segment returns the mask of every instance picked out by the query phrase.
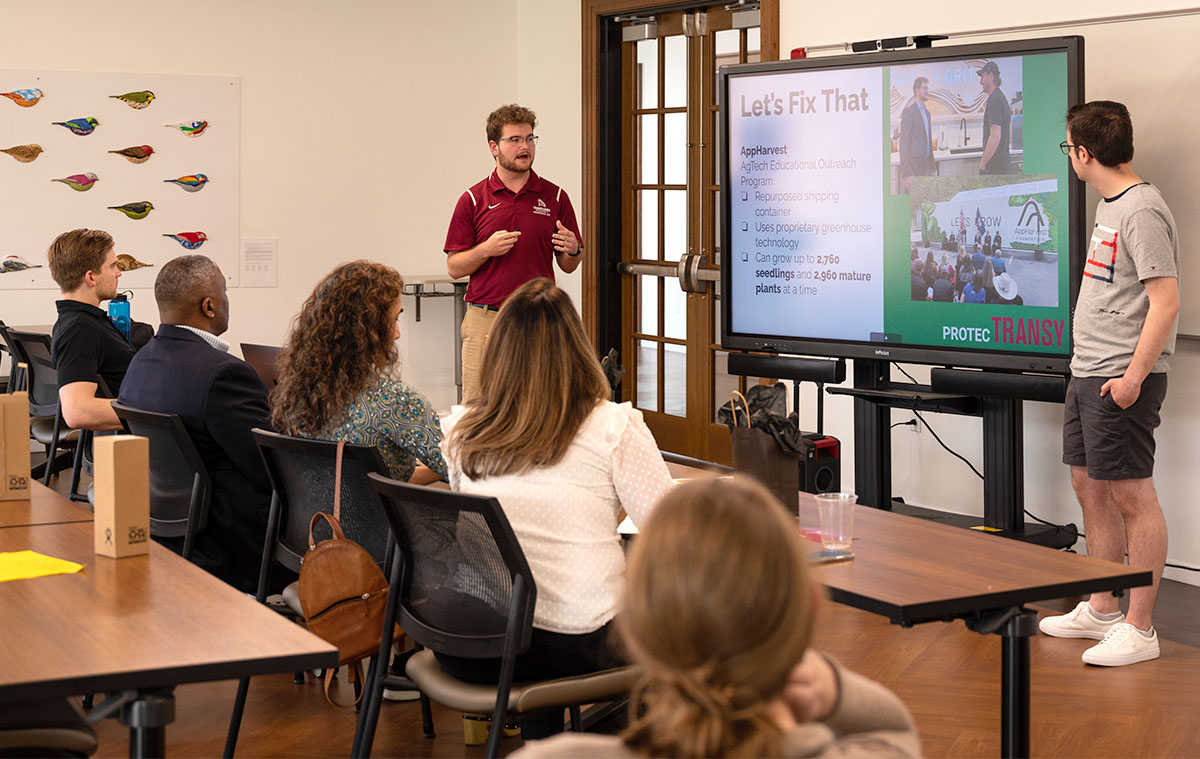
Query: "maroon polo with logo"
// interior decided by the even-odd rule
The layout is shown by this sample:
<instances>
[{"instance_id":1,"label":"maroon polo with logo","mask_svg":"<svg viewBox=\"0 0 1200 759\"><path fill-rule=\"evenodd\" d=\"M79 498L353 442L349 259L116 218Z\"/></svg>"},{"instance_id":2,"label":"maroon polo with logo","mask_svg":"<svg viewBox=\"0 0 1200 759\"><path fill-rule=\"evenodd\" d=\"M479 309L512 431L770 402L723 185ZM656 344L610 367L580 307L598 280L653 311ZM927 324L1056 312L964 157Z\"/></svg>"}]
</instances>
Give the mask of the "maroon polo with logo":
<instances>
[{"instance_id":1,"label":"maroon polo with logo","mask_svg":"<svg viewBox=\"0 0 1200 759\"><path fill-rule=\"evenodd\" d=\"M469 188L459 199L450 222L444 249L447 254L468 250L485 241L495 232L520 230L521 234L514 246L506 254L488 259L471 275L465 297L466 302L499 307L514 290L529 280L542 277L554 280L554 252L552 236L559 220L582 241L574 211L566 192L556 185L540 177L531 170L528 181L518 194L509 190L494 171L485 179Z\"/></svg>"}]
</instances>

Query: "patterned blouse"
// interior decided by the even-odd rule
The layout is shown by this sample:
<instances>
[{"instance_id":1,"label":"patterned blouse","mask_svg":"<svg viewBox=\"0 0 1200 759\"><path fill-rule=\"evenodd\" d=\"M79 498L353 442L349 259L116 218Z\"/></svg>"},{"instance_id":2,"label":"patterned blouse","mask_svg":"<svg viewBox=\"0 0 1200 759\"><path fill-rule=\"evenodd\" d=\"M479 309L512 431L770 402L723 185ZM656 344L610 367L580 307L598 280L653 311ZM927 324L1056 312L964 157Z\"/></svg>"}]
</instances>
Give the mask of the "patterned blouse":
<instances>
[{"instance_id":1,"label":"patterned blouse","mask_svg":"<svg viewBox=\"0 0 1200 759\"><path fill-rule=\"evenodd\" d=\"M652 434L645 424L641 412L626 403L601 402L583 423L562 459L553 465L473 481L462 472L453 448L448 453L451 490L497 497L529 562L537 589L534 627L561 634L585 634L601 628L615 616L625 565L623 544L617 530L619 512L623 507L636 524L643 522L673 481ZM448 435L466 410L457 405L443 420L443 432Z\"/></svg>"},{"instance_id":2,"label":"patterned blouse","mask_svg":"<svg viewBox=\"0 0 1200 759\"><path fill-rule=\"evenodd\" d=\"M322 438L376 446L381 453L393 479L409 480L418 459L443 479L447 479L447 470L440 448L442 433L438 415L425 397L399 379L382 379L361 392L348 407L343 421L327 430Z\"/></svg>"}]
</instances>

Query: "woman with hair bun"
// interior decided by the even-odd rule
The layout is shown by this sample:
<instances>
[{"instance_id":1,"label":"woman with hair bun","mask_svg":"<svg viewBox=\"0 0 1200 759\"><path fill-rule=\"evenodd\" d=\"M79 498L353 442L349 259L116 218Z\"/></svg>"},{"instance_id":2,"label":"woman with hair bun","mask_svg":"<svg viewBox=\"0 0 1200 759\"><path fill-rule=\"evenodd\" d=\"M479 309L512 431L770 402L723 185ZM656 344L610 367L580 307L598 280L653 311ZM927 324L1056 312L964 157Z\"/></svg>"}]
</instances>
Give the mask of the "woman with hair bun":
<instances>
[{"instance_id":1,"label":"woman with hair bun","mask_svg":"<svg viewBox=\"0 0 1200 759\"><path fill-rule=\"evenodd\" d=\"M439 420L428 399L397 377L398 353L395 342L399 335L398 319L401 312L402 278L392 267L360 259L339 265L320 281L295 318L289 336L277 360L279 372L277 387L271 393L273 425L283 434L377 446L393 478L425 484L447 476L440 448L442 437Z\"/></svg>"},{"instance_id":2,"label":"woman with hair bun","mask_svg":"<svg viewBox=\"0 0 1200 759\"><path fill-rule=\"evenodd\" d=\"M920 742L909 712L892 692L810 649L818 593L810 579L804 549L793 520L764 488L743 479L694 481L671 490L658 505L633 542L617 626L633 660L645 670L630 699L630 725L621 736L567 734L526 746L512 756L711 757L909 757L920 755Z\"/></svg>"}]
</instances>

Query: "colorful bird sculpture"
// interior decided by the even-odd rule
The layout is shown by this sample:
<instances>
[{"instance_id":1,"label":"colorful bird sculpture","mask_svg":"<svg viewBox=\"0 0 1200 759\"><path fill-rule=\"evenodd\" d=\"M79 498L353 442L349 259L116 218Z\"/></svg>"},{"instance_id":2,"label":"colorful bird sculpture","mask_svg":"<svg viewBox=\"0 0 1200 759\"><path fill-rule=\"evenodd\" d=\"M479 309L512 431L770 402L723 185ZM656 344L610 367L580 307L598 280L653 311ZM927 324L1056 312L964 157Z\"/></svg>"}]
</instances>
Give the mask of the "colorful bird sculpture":
<instances>
[{"instance_id":1,"label":"colorful bird sculpture","mask_svg":"<svg viewBox=\"0 0 1200 759\"><path fill-rule=\"evenodd\" d=\"M206 234L201 230L196 232L181 232L177 234L164 234L163 236L172 238L188 250L194 250L198 248L208 239Z\"/></svg>"},{"instance_id":2,"label":"colorful bird sculpture","mask_svg":"<svg viewBox=\"0 0 1200 759\"><path fill-rule=\"evenodd\" d=\"M180 122L164 125L167 127L177 129L185 135L191 137L199 136L205 132L208 127L208 121L190 121Z\"/></svg>"},{"instance_id":3,"label":"colorful bird sculpture","mask_svg":"<svg viewBox=\"0 0 1200 759\"><path fill-rule=\"evenodd\" d=\"M208 177L204 174L196 174L183 176L173 179L162 180L167 183L172 183L189 192L196 192L202 189L209 181Z\"/></svg>"},{"instance_id":4,"label":"colorful bird sculpture","mask_svg":"<svg viewBox=\"0 0 1200 759\"><path fill-rule=\"evenodd\" d=\"M21 89L10 92L0 93L0 96L7 97L19 106L24 107L31 107L37 104L45 94L39 89Z\"/></svg>"},{"instance_id":5,"label":"colorful bird sculpture","mask_svg":"<svg viewBox=\"0 0 1200 759\"><path fill-rule=\"evenodd\" d=\"M41 265L31 265L18 256L14 255L10 255L5 258L0 266L0 273L5 273L22 271L27 269L36 268L41 268Z\"/></svg>"},{"instance_id":6,"label":"colorful bird sculpture","mask_svg":"<svg viewBox=\"0 0 1200 759\"><path fill-rule=\"evenodd\" d=\"M63 122L52 122L53 124L63 126L68 129L74 134L82 136L86 136L91 134L99 124L98 120L93 117L83 117Z\"/></svg>"},{"instance_id":7,"label":"colorful bird sculpture","mask_svg":"<svg viewBox=\"0 0 1200 759\"><path fill-rule=\"evenodd\" d=\"M112 210L117 210L123 213L131 219L137 220L144 219L154 207L149 201L140 201L112 207L106 207Z\"/></svg>"},{"instance_id":8,"label":"colorful bird sculpture","mask_svg":"<svg viewBox=\"0 0 1200 759\"><path fill-rule=\"evenodd\" d=\"M154 153L154 149L148 145L126 147L120 150L111 150L107 152L116 154L124 157L132 163L138 164L143 163Z\"/></svg>"},{"instance_id":9,"label":"colorful bird sculpture","mask_svg":"<svg viewBox=\"0 0 1200 759\"><path fill-rule=\"evenodd\" d=\"M119 95L111 95L108 97L120 100L135 109L144 109L154 100L155 96L153 92L148 90L142 91L130 92Z\"/></svg>"},{"instance_id":10,"label":"colorful bird sculpture","mask_svg":"<svg viewBox=\"0 0 1200 759\"><path fill-rule=\"evenodd\" d=\"M89 173L77 174L62 178L52 179L51 181L63 183L75 191L84 192L90 190L98 180L97 174Z\"/></svg>"},{"instance_id":11,"label":"colorful bird sculpture","mask_svg":"<svg viewBox=\"0 0 1200 759\"><path fill-rule=\"evenodd\" d=\"M125 272L141 268L150 267L154 265L142 262L130 255L122 253L117 255L117 267L120 271Z\"/></svg>"},{"instance_id":12,"label":"colorful bird sculpture","mask_svg":"<svg viewBox=\"0 0 1200 759\"><path fill-rule=\"evenodd\" d=\"M0 150L0 153L8 154L16 160L20 162L27 163L34 161L43 151L42 146L35 144L29 144L25 145L20 145Z\"/></svg>"}]
</instances>

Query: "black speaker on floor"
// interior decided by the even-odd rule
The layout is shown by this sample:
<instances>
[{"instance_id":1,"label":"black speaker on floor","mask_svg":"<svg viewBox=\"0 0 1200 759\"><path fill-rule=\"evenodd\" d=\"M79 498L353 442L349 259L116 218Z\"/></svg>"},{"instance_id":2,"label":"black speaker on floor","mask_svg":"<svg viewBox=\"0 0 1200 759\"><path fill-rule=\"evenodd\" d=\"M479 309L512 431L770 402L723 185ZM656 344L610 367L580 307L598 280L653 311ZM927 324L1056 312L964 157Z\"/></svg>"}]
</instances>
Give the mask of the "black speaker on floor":
<instances>
[{"instance_id":1,"label":"black speaker on floor","mask_svg":"<svg viewBox=\"0 0 1200 759\"><path fill-rule=\"evenodd\" d=\"M840 443L835 437L810 433L803 436L804 452L799 461L799 486L801 491L813 493L839 492L841 485L840 460Z\"/></svg>"}]
</instances>

